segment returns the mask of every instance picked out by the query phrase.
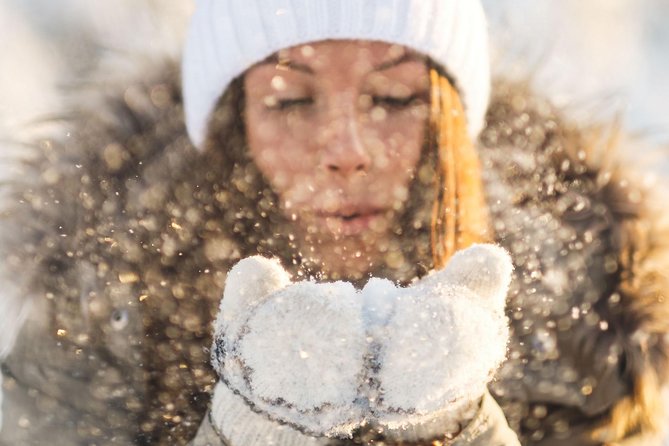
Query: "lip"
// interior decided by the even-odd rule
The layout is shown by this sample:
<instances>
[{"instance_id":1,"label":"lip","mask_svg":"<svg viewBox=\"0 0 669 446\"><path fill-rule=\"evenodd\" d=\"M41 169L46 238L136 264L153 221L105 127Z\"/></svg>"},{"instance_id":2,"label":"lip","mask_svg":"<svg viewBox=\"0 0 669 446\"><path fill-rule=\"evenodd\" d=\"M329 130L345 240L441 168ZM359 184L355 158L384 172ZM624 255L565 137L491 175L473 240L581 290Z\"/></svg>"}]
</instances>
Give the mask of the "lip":
<instances>
[{"instance_id":1,"label":"lip","mask_svg":"<svg viewBox=\"0 0 669 446\"><path fill-rule=\"evenodd\" d=\"M346 236L351 236L358 235L370 229L373 223L384 216L385 210L377 208L365 206L346 206L334 211L320 211L316 212L317 218L321 219L327 228L333 233Z\"/></svg>"}]
</instances>

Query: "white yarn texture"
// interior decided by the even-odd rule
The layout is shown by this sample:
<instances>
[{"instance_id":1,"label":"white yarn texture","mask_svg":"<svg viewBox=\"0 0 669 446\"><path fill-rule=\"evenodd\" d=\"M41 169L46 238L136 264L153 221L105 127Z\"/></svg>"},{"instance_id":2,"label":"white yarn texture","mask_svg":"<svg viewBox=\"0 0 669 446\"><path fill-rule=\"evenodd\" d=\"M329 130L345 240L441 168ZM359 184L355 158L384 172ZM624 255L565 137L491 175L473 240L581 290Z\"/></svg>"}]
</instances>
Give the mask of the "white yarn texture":
<instances>
[{"instance_id":1,"label":"white yarn texture","mask_svg":"<svg viewBox=\"0 0 669 446\"><path fill-rule=\"evenodd\" d=\"M194 144L200 148L206 136L207 123L215 105L231 81L253 65L281 49L307 43L330 39L356 39L380 41L403 45L427 55L442 65L454 80L464 102L471 136L475 138L483 126L490 93L490 69L487 24L484 12L479 0L197 0L185 46L182 67L183 91L187 129Z\"/></svg>"},{"instance_id":2,"label":"white yarn texture","mask_svg":"<svg viewBox=\"0 0 669 446\"><path fill-rule=\"evenodd\" d=\"M364 423L379 424L391 429L402 429L439 418L444 420L485 393L486 386L505 357L508 338L508 322L504 314L505 300L512 273L511 259L503 249L490 245L476 245L456 254L445 269L434 273L407 288L398 288L388 280L372 279L360 292L347 282L326 283L302 282L292 283L278 261L257 257L242 260L230 271L215 328L212 358L215 369L228 387L243 397L254 410L264 413L270 418L316 436L346 437Z\"/></svg>"}]
</instances>

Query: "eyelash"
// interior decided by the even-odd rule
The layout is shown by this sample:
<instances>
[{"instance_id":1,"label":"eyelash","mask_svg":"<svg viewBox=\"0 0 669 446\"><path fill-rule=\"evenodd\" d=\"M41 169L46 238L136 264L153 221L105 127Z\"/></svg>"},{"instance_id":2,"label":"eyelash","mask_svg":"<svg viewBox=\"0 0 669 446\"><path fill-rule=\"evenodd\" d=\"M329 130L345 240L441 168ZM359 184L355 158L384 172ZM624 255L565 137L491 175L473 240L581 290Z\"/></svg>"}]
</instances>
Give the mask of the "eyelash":
<instances>
[{"instance_id":1,"label":"eyelash","mask_svg":"<svg viewBox=\"0 0 669 446\"><path fill-rule=\"evenodd\" d=\"M411 106L416 101L421 99L423 95L418 93L405 97L381 96L372 96L372 102L373 106L380 106L391 109L398 110ZM271 110L284 111L299 107L310 106L314 104L313 98L309 97L300 97L296 98L284 99L277 100L276 104L270 107Z\"/></svg>"},{"instance_id":2,"label":"eyelash","mask_svg":"<svg viewBox=\"0 0 669 446\"><path fill-rule=\"evenodd\" d=\"M406 97L380 96L376 96L372 97L372 103L376 106L380 106L392 109L401 109L406 108L412 105L417 100L421 99L422 95L417 93Z\"/></svg>"},{"instance_id":3,"label":"eyelash","mask_svg":"<svg viewBox=\"0 0 669 446\"><path fill-rule=\"evenodd\" d=\"M298 107L304 106L308 106L313 105L314 101L312 97L298 97L300 98L281 99L276 101L276 105L268 108L273 110L284 111Z\"/></svg>"}]
</instances>

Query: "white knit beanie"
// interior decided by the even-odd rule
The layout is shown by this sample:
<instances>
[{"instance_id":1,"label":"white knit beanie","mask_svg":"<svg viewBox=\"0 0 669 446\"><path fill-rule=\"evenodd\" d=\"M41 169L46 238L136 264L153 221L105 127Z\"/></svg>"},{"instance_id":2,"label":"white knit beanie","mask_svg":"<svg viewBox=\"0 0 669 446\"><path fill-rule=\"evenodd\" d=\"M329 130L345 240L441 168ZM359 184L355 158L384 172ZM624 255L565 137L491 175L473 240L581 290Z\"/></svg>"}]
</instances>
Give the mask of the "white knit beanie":
<instances>
[{"instance_id":1,"label":"white knit beanie","mask_svg":"<svg viewBox=\"0 0 669 446\"><path fill-rule=\"evenodd\" d=\"M490 93L490 73L487 26L484 12L479 0L196 0L197 4L185 46L182 69L185 112L188 132L195 145L200 148L204 141L210 116L216 104L231 81L253 65L283 48L329 39L354 39L380 41L406 46L429 56L444 67L449 75L454 79L465 106L470 134L474 139L483 126Z\"/></svg>"}]
</instances>

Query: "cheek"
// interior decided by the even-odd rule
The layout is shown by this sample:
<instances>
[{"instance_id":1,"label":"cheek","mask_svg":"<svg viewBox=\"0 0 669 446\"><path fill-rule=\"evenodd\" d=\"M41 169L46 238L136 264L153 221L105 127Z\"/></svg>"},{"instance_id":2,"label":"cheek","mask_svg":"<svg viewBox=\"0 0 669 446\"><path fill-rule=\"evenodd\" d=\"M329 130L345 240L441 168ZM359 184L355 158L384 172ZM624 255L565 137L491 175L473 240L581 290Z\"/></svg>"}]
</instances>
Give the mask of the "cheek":
<instances>
[{"instance_id":1,"label":"cheek","mask_svg":"<svg viewBox=\"0 0 669 446\"><path fill-rule=\"evenodd\" d=\"M373 157L374 167L372 174L373 178L369 191L388 204L395 210L401 210L409 195L409 185L422 153L426 128L426 122L421 119L398 119L389 121L377 129L375 137L369 147L377 147L376 152Z\"/></svg>"},{"instance_id":2,"label":"cheek","mask_svg":"<svg viewBox=\"0 0 669 446\"><path fill-rule=\"evenodd\" d=\"M249 113L247 119L247 136L250 154L260 171L270 183L277 194L281 197L293 188L295 184L306 179L309 173L314 171L314 155L304 137L296 134L290 130L278 120L265 117L256 117L253 113Z\"/></svg>"},{"instance_id":3,"label":"cheek","mask_svg":"<svg viewBox=\"0 0 669 446\"><path fill-rule=\"evenodd\" d=\"M373 154L373 161L376 169L387 174L397 175L403 178L410 176L419 161L423 147L426 128L425 121L416 119L390 119L378 128L369 145Z\"/></svg>"}]
</instances>

